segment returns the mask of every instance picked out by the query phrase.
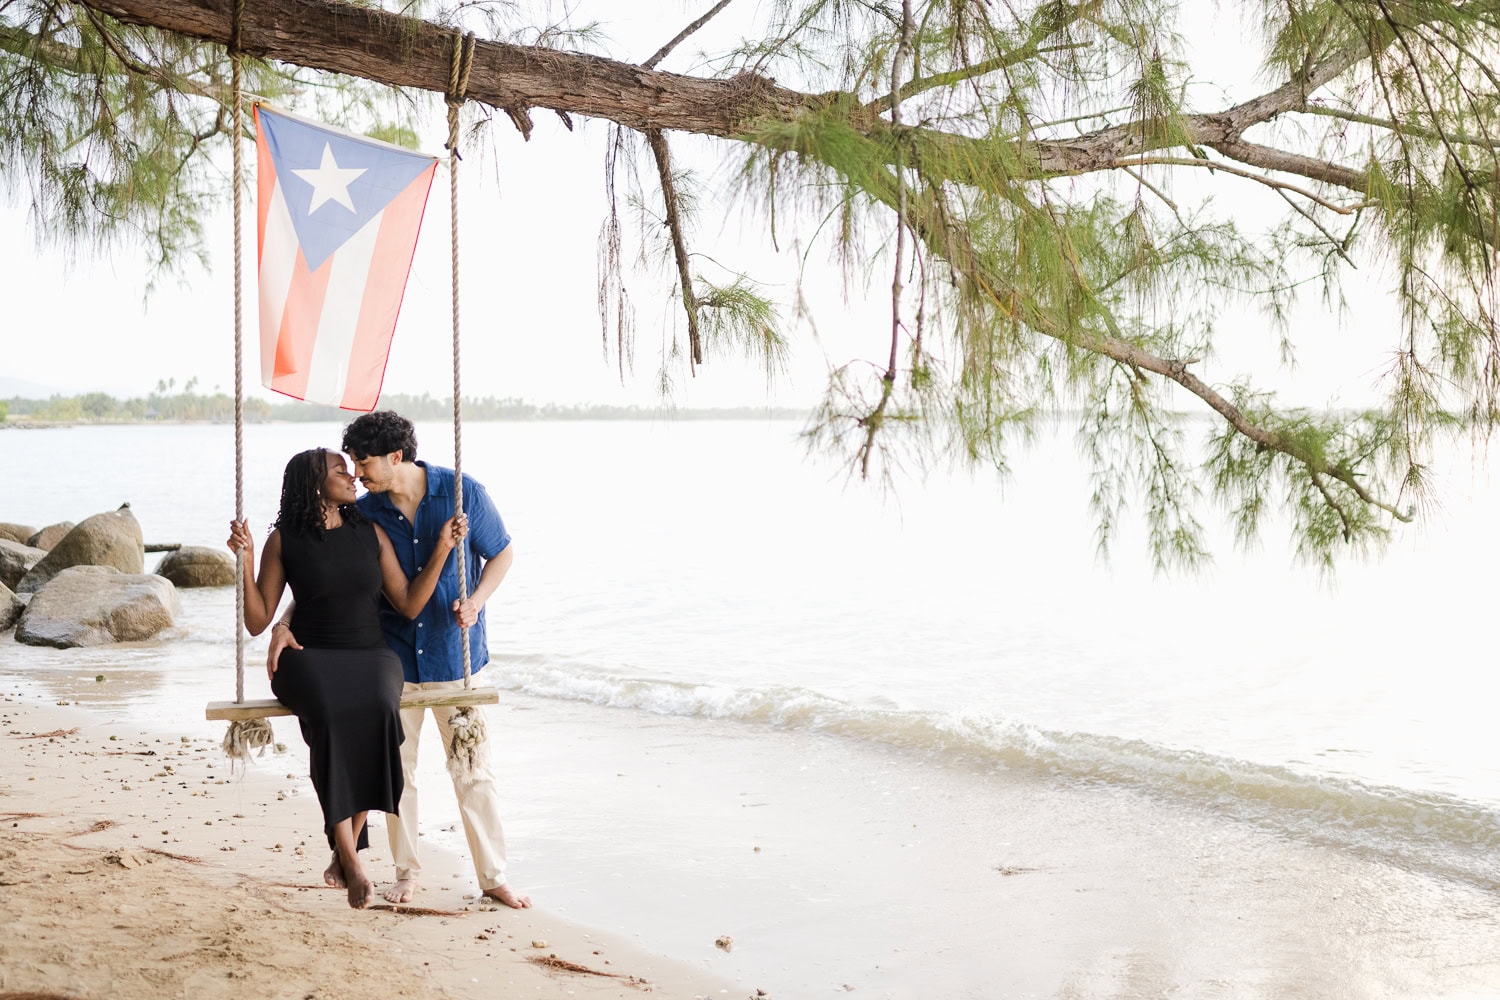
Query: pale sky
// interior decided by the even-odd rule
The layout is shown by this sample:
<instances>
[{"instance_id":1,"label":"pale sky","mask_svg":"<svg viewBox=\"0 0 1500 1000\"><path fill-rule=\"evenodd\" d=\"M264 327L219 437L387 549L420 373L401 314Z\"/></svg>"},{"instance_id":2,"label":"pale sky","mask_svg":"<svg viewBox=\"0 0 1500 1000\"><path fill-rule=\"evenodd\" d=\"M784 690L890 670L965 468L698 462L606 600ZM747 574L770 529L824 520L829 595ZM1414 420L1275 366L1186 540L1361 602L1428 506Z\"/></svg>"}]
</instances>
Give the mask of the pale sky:
<instances>
[{"instance_id":1,"label":"pale sky","mask_svg":"<svg viewBox=\"0 0 1500 1000\"><path fill-rule=\"evenodd\" d=\"M538 114L532 141L523 143L508 122L496 126L499 158L471 156L460 167L461 316L464 393L548 402L655 403L655 373L664 323L681 323L658 278L638 275L631 285L637 309L636 368L622 387L616 365L604 363L596 300L596 239L606 208L603 180L605 126L583 121L571 136L549 115ZM146 263L127 247L72 261L61 250L36 254L23 209L13 201L0 214L0 231L17 234L0 249L1 270L11 288L6 328L7 375L76 392L98 388L142 394L162 378L198 378L204 388L232 386L232 215L228 209L206 223L213 263L208 274L195 267L146 296ZM443 166L434 183L387 369L385 391L445 396L451 390L451 340L448 176ZM816 397L825 369L818 346L800 337L795 379L768 391L763 375L736 359L711 362L691 381L683 371L681 405L801 405ZM248 386L257 371L254 199L245 199L244 337ZM795 278L795 261L761 252L745 264L788 296ZM716 237L720 219L705 215L700 250L733 261L737 248ZM441 128L435 123L429 148L441 149ZM283 399L256 386L247 395Z\"/></svg>"},{"instance_id":2,"label":"pale sky","mask_svg":"<svg viewBox=\"0 0 1500 1000\"><path fill-rule=\"evenodd\" d=\"M659 353L671 330L684 326L671 274L628 277L637 312L635 366L622 386L615 365L603 360L596 304L596 238L606 210L603 178L606 123L577 119L570 134L550 112L537 110L533 138L526 143L502 115L493 127L494 151L470 151L461 168L463 383L464 395L517 397L536 402L656 405ZM197 379L204 390L232 388L232 231L228 190L221 213L205 221L212 261L208 272L193 267L146 298L147 266L136 250L122 247L75 259L56 249L37 253L22 201L13 191L0 204L0 267L7 306L0 330L5 366L0 375L70 392L100 389L119 395L144 394L161 378ZM888 269L845 304L840 280L821 249L810 255L819 272L806 286L818 328L794 327L791 372L770 389L759 369L739 359L711 360L693 379L676 363L677 406L811 406L821 396L830 364L884 357L889 327ZM1299 312L1300 368L1293 375L1274 371L1273 341L1259 316L1225 314L1222 355L1202 374L1220 385L1247 370L1304 405L1365 402L1395 330L1388 302L1371 287L1342 325L1312 297ZM387 370L385 391L446 396L451 389L448 178L442 167L435 180ZM675 136L674 155L698 168L710 184L692 249L760 281L789 306L797 277L798 251L784 240L779 254L772 250L763 221L721 209L730 170L704 152L716 147L704 140ZM703 4L594 4L621 56L643 58L678 30ZM1215 22L1214 5L1197 5L1190 30L1202 55L1246 88L1254 54L1237 23ZM253 174L244 207L246 388L250 398L285 399L257 386ZM685 45L663 68L690 71L701 48L722 45L745 25L725 17L719 29ZM1243 185L1232 189L1251 215L1266 205L1279 216L1285 205ZM423 149L440 153L446 127L436 115L425 125ZM699 258L703 273L722 280L728 273ZM622 188L622 218L629 235L634 229ZM1217 107L1223 101L1203 92L1197 104ZM246 170L254 170L254 146L247 143Z\"/></svg>"}]
</instances>

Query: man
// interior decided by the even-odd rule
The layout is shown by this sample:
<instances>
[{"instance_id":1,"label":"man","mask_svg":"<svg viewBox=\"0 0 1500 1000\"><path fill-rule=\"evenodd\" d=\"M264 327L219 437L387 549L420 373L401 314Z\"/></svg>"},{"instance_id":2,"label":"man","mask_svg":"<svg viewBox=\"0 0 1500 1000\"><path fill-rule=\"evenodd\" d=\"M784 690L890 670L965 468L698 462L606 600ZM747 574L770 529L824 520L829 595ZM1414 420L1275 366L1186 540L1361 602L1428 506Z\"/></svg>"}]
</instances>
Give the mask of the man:
<instances>
[{"instance_id":1,"label":"man","mask_svg":"<svg viewBox=\"0 0 1500 1000\"><path fill-rule=\"evenodd\" d=\"M460 626L469 626L471 673L477 674L489 660L483 606L503 580L513 561L511 540L484 487L465 474L462 494L469 533L464 541L469 597L460 603L456 555L450 558L431 600L414 621L382 605L381 620L387 642L403 661L404 692L463 689L463 656ZM410 421L392 411L377 411L359 416L345 428L342 444L367 492L358 502L359 511L386 531L408 578L415 577L431 556L440 527L455 513L454 470L416 461L415 431ZM470 781L453 780L461 817L483 894L513 908L530 907L530 899L511 890L505 879L506 857L496 788L486 748L482 746ZM427 709L416 708L400 712L406 739L400 748L405 786L397 816L388 818L389 841L396 867L396 882L383 896L392 903L408 903L414 898L421 870L418 854L418 793L415 780L419 741ZM273 670L282 647L298 648L289 628L276 628L268 655L268 668ZM455 707L430 708L447 752Z\"/></svg>"}]
</instances>

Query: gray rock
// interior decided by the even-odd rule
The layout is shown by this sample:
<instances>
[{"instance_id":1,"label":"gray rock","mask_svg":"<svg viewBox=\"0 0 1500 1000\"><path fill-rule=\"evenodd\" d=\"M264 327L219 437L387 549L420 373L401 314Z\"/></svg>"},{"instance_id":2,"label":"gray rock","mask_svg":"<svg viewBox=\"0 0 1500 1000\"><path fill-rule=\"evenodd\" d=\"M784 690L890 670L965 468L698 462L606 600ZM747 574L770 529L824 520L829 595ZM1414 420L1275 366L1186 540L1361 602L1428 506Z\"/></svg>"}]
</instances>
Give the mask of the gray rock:
<instances>
[{"instance_id":1,"label":"gray rock","mask_svg":"<svg viewBox=\"0 0 1500 1000\"><path fill-rule=\"evenodd\" d=\"M69 531L20 581L16 589L18 593L36 592L62 570L79 565L110 566L126 574L141 574L144 570L144 544L140 527L127 505L118 510L91 516Z\"/></svg>"},{"instance_id":2,"label":"gray rock","mask_svg":"<svg viewBox=\"0 0 1500 1000\"><path fill-rule=\"evenodd\" d=\"M111 567L83 565L62 569L36 593L21 613L15 639L23 644L69 648L148 639L172 625L181 608L175 587L165 578L148 574L123 574Z\"/></svg>"},{"instance_id":3,"label":"gray rock","mask_svg":"<svg viewBox=\"0 0 1500 1000\"><path fill-rule=\"evenodd\" d=\"M14 625L26 605L9 588L0 583L0 632L7 630Z\"/></svg>"},{"instance_id":4,"label":"gray rock","mask_svg":"<svg viewBox=\"0 0 1500 1000\"><path fill-rule=\"evenodd\" d=\"M21 579L39 562L47 555L46 551L5 539L0 539L0 583L12 590L16 589Z\"/></svg>"},{"instance_id":5,"label":"gray rock","mask_svg":"<svg viewBox=\"0 0 1500 1000\"><path fill-rule=\"evenodd\" d=\"M233 557L226 551L203 546L186 546L165 555L155 569L155 573L166 578L179 588L232 586L235 582L235 565Z\"/></svg>"},{"instance_id":6,"label":"gray rock","mask_svg":"<svg viewBox=\"0 0 1500 1000\"><path fill-rule=\"evenodd\" d=\"M64 521L46 527L34 533L25 540L27 545L49 551L75 527L75 523L70 521Z\"/></svg>"},{"instance_id":7,"label":"gray rock","mask_svg":"<svg viewBox=\"0 0 1500 1000\"><path fill-rule=\"evenodd\" d=\"M8 540L24 544L28 543L29 539L38 532L35 527L16 523L0 522L0 540Z\"/></svg>"}]
</instances>

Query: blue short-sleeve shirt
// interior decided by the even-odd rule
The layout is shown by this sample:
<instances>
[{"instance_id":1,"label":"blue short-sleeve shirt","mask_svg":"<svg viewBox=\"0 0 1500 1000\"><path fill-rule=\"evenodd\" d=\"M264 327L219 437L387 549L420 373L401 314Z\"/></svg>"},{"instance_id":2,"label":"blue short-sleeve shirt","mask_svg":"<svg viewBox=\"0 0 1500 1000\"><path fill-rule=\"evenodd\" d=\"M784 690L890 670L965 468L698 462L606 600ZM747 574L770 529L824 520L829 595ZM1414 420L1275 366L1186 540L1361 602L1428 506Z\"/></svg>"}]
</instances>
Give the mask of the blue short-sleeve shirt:
<instances>
[{"instance_id":1,"label":"blue short-sleeve shirt","mask_svg":"<svg viewBox=\"0 0 1500 1000\"><path fill-rule=\"evenodd\" d=\"M450 552L432 598L415 620L409 620L382 601L381 622L388 644L400 656L407 683L462 680L463 674L462 635L451 608L460 595L456 551ZM415 578L433 554L442 525L454 515L454 470L418 462L426 471L427 492L419 504L414 521L409 521L384 493L367 493L357 501L358 510L385 531L409 580ZM485 562L501 553L512 542L499 514L483 486L466 474L463 478L463 501L470 528L464 542L469 594L474 592ZM469 629L472 673L477 673L488 661L485 611L481 609L477 623Z\"/></svg>"}]
</instances>

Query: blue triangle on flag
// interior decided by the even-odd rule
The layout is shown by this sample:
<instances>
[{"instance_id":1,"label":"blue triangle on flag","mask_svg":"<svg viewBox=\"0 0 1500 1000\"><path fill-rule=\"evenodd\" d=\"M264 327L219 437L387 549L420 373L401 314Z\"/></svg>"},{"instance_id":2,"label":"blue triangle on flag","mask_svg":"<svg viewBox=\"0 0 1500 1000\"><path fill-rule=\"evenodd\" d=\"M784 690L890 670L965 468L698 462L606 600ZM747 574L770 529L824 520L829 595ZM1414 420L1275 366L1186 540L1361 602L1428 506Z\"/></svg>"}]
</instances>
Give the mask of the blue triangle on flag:
<instances>
[{"instance_id":1,"label":"blue triangle on flag","mask_svg":"<svg viewBox=\"0 0 1500 1000\"><path fill-rule=\"evenodd\" d=\"M368 140L272 112L261 105L259 123L309 271L314 270L381 211L417 177L434 164L435 157Z\"/></svg>"}]
</instances>

